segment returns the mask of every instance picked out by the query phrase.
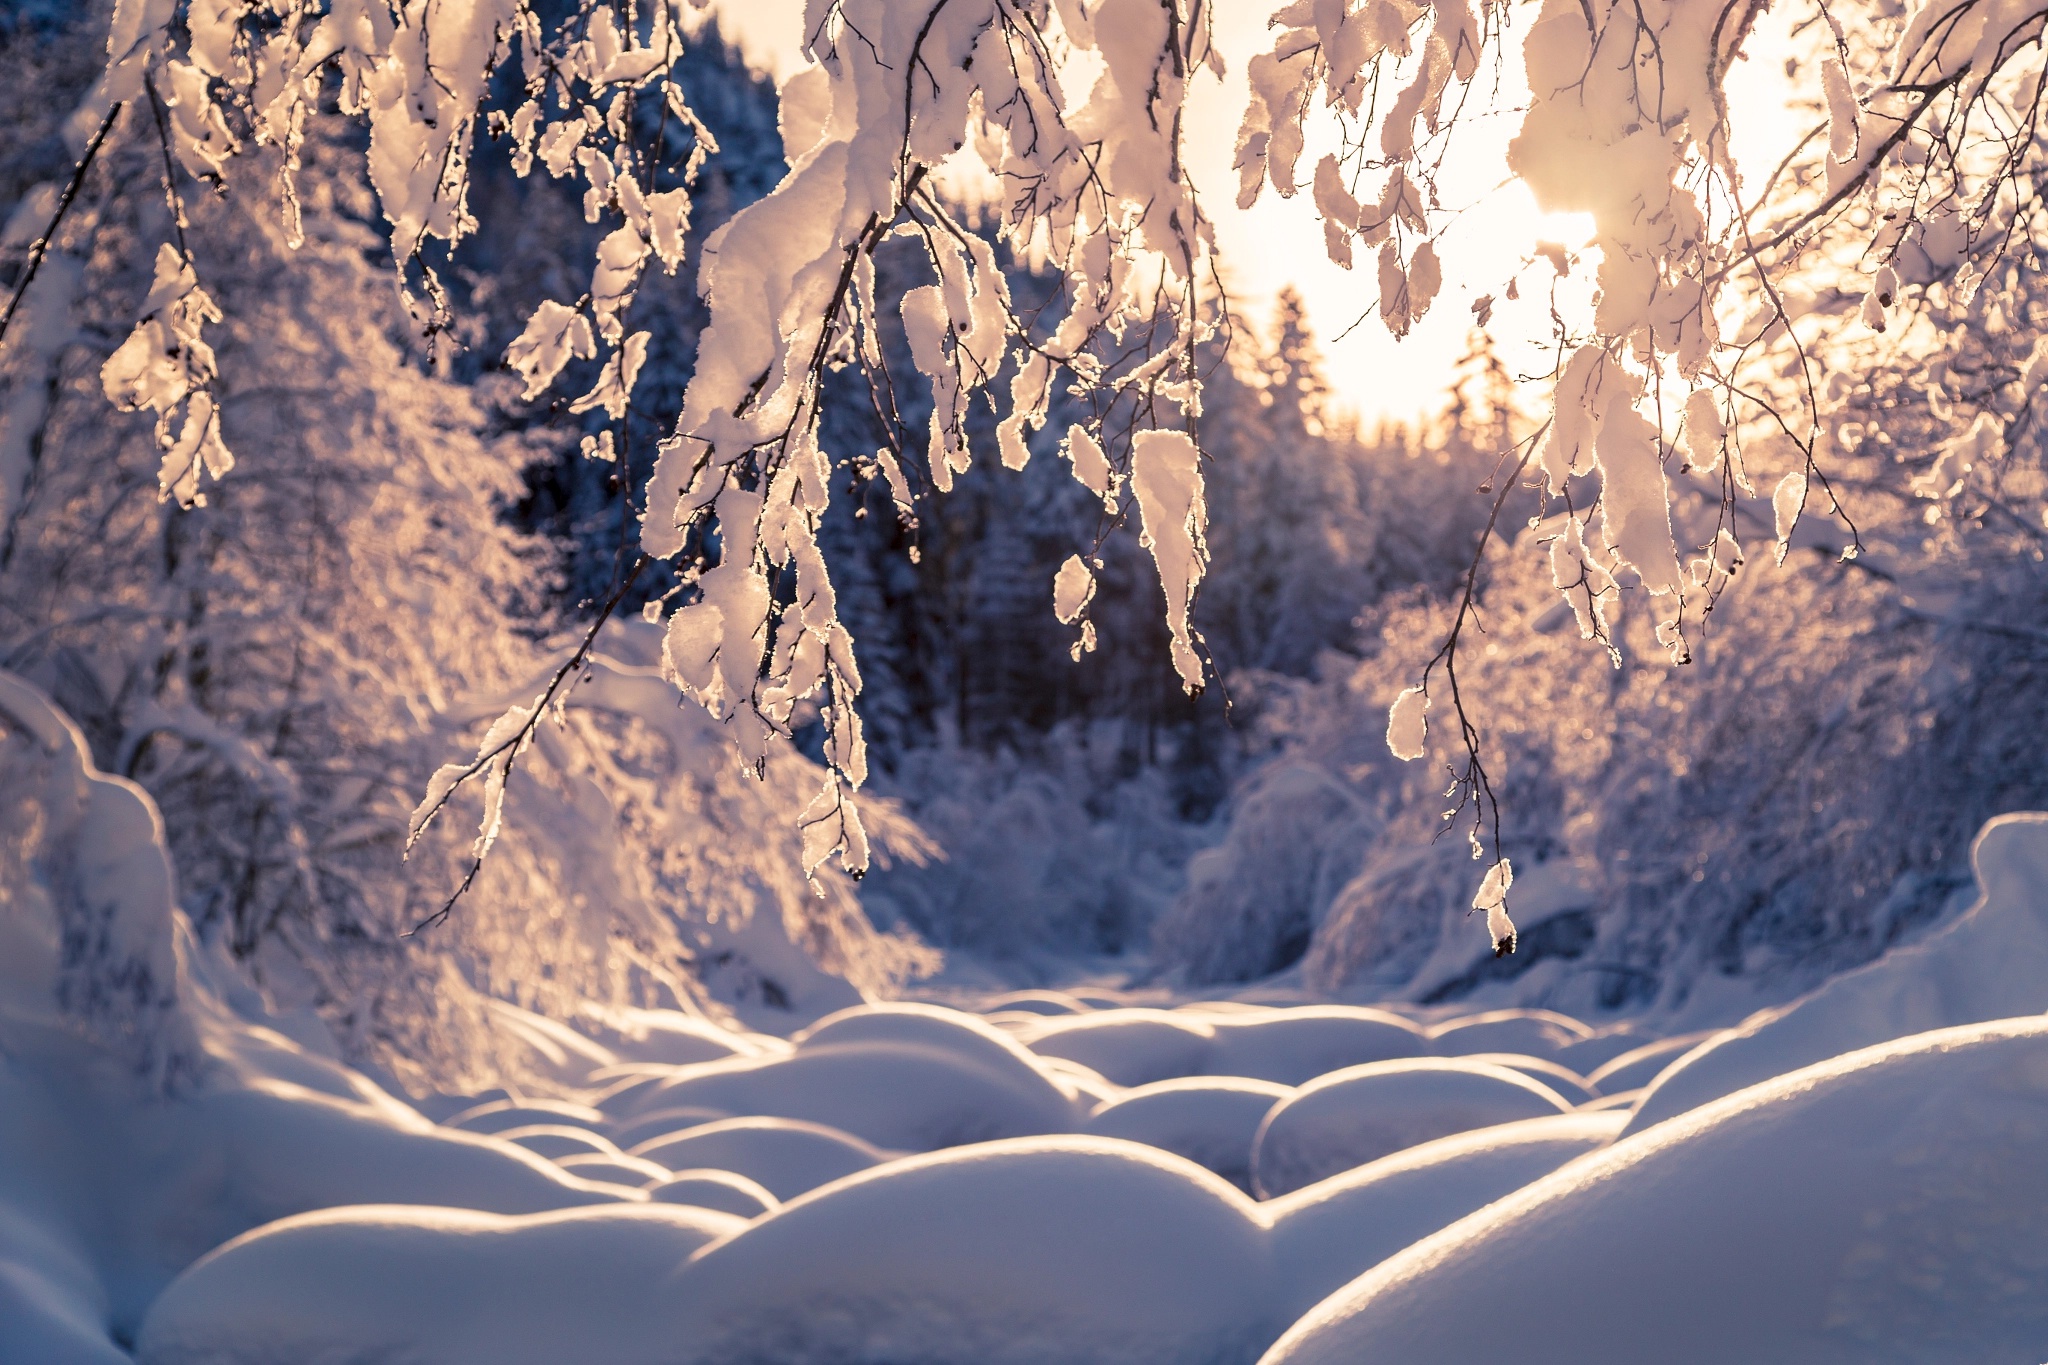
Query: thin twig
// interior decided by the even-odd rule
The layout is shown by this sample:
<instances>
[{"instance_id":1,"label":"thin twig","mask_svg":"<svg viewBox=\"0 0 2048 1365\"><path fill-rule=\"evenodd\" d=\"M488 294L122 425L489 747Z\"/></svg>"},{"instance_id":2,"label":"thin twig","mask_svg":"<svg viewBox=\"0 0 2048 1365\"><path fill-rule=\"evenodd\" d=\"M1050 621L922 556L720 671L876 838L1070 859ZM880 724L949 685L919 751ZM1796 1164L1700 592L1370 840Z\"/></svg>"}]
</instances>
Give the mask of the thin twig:
<instances>
[{"instance_id":1,"label":"thin twig","mask_svg":"<svg viewBox=\"0 0 2048 1365\"><path fill-rule=\"evenodd\" d=\"M508 783L518 756L568 679L582 668L592 652L599 633L645 569L655 561L643 552L603 605L575 651L558 667L537 702L529 719L501 743L480 755L449 788L419 823L421 829L444 807L463 783L482 772L501 755L505 755L505 777ZM400 935L407 938L443 923L480 873L486 854L475 854L463 878L440 908Z\"/></svg>"},{"instance_id":2,"label":"thin twig","mask_svg":"<svg viewBox=\"0 0 2048 1365\"><path fill-rule=\"evenodd\" d=\"M34 279L63 220L74 201L94 160L125 104L117 100L109 109L75 167L70 181L60 197L49 224L31 246L22 277L17 283L4 314L0 316L0 341L4 341L7 329Z\"/></svg>"}]
</instances>

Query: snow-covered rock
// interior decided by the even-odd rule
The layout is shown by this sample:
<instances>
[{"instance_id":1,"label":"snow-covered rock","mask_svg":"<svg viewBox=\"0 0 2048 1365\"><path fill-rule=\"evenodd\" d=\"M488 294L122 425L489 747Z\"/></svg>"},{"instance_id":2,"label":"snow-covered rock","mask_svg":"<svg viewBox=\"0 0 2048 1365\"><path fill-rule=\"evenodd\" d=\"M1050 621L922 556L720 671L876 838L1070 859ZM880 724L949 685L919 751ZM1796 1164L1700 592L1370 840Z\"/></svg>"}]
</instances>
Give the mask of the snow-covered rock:
<instances>
[{"instance_id":1,"label":"snow-covered rock","mask_svg":"<svg viewBox=\"0 0 2048 1365\"><path fill-rule=\"evenodd\" d=\"M1347 1068L1318 1078L1275 1106L1262 1123L1253 1147L1253 1185L1262 1198L1284 1194L1417 1144L1467 1130L1567 1112L1571 1104L1544 1084L1510 1068L1458 1059L1413 1059Z\"/></svg>"},{"instance_id":2,"label":"snow-covered rock","mask_svg":"<svg viewBox=\"0 0 2048 1365\"><path fill-rule=\"evenodd\" d=\"M1529 1009L1502 1009L1451 1019L1430 1030L1431 1049L1439 1056L1456 1056L1503 1051L1551 1058L1564 1049L1592 1038L1593 1030L1580 1021L1554 1011Z\"/></svg>"},{"instance_id":3,"label":"snow-covered rock","mask_svg":"<svg viewBox=\"0 0 2048 1365\"><path fill-rule=\"evenodd\" d=\"M636 1192L577 1178L519 1146L435 1125L330 1054L272 1027L261 1002L174 909L173 881L155 808L139 788L96 772L78 729L34 689L3 673L0 677L0 884L0 1265L23 1267L0 1274L0 1361L37 1365L104 1356L98 1344L72 1351L66 1342L127 1336L162 1286L209 1249L257 1225L326 1206L384 1202L457 1204L497 1214L524 1214L640 1198Z\"/></svg>"},{"instance_id":4,"label":"snow-covered rock","mask_svg":"<svg viewBox=\"0 0 2048 1365\"><path fill-rule=\"evenodd\" d=\"M630 1150L655 1140L732 1117L723 1110L687 1106L664 1108L623 1120L610 1120L604 1126L604 1131L618 1147Z\"/></svg>"},{"instance_id":5,"label":"snow-covered rock","mask_svg":"<svg viewBox=\"0 0 2048 1365\"><path fill-rule=\"evenodd\" d=\"M1265 1356L1264 1365L1452 1365L1509 1360L1535 1365L1628 1365L1648 1359L1683 1365L1765 1360L1830 1365L1872 1361L2035 1361L2048 1341L2048 1219L2044 1219L2041 1153L2048 1144L2048 1020L2030 1017L1924 1033L1840 1057L1722 1098L1593 1153L1390 1258L1309 1313Z\"/></svg>"},{"instance_id":6,"label":"snow-covered rock","mask_svg":"<svg viewBox=\"0 0 2048 1365\"><path fill-rule=\"evenodd\" d=\"M974 1015L934 1005L906 1001L865 1005L831 1014L790 1039L798 1053L839 1046L876 1043L928 1048L957 1055L961 1060L985 1068L1028 1090L1036 1090L1047 1077L1059 1086L1063 1078L1009 1034Z\"/></svg>"},{"instance_id":7,"label":"snow-covered rock","mask_svg":"<svg viewBox=\"0 0 2048 1365\"><path fill-rule=\"evenodd\" d=\"M1628 1021L1620 1025L1597 1031L1591 1035L1565 1045L1552 1054L1553 1059L1586 1077L1615 1059L1661 1040L1656 1033L1643 1028L1634 1021Z\"/></svg>"},{"instance_id":8,"label":"snow-covered rock","mask_svg":"<svg viewBox=\"0 0 2048 1365\"><path fill-rule=\"evenodd\" d=\"M633 1108L639 1113L679 1106L712 1108L734 1114L778 1117L826 1124L879 1146L919 1151L1003 1137L1070 1131L1085 1113L1076 1096L1033 1067L992 1062L956 1048L912 1043L865 1041L844 1043L814 1042L781 1059L732 1059L688 1068L642 1092Z\"/></svg>"},{"instance_id":9,"label":"snow-covered rock","mask_svg":"<svg viewBox=\"0 0 2048 1365\"><path fill-rule=\"evenodd\" d=\"M615 1157L623 1154L611 1141L586 1129L560 1124L535 1124L501 1131L495 1134L500 1140L510 1142L557 1162L566 1157L585 1155Z\"/></svg>"},{"instance_id":10,"label":"snow-covered rock","mask_svg":"<svg viewBox=\"0 0 2048 1365\"><path fill-rule=\"evenodd\" d=\"M647 1187L646 1192L650 1201L691 1205L751 1219L777 1208L781 1202L761 1184L734 1172L701 1168L680 1171Z\"/></svg>"},{"instance_id":11,"label":"snow-covered rock","mask_svg":"<svg viewBox=\"0 0 2048 1365\"><path fill-rule=\"evenodd\" d=\"M1243 1015L1220 1014L1211 1020L1216 1043L1206 1065L1210 1074L1247 1077L1293 1086L1348 1066L1420 1056L1431 1050L1422 1032L1410 1021L1384 1011L1349 1006L1304 1006Z\"/></svg>"},{"instance_id":12,"label":"snow-covered rock","mask_svg":"<svg viewBox=\"0 0 2048 1365\"><path fill-rule=\"evenodd\" d=\"M654 1163L622 1153L572 1155L554 1159L556 1164L578 1178L638 1188L647 1188L670 1177L670 1171Z\"/></svg>"},{"instance_id":13,"label":"snow-covered rock","mask_svg":"<svg viewBox=\"0 0 2048 1365\"><path fill-rule=\"evenodd\" d=\"M1648 1043L1617 1055L1587 1075L1588 1081L1604 1095L1648 1086L1660 1074L1713 1035L1713 1031L1688 1033Z\"/></svg>"},{"instance_id":14,"label":"snow-covered rock","mask_svg":"<svg viewBox=\"0 0 2048 1365\"><path fill-rule=\"evenodd\" d=\"M1561 1064L1543 1058L1514 1053L1477 1053L1460 1055L1458 1060L1505 1067L1536 1079L1575 1104L1590 1102L1599 1097L1599 1092L1586 1077Z\"/></svg>"},{"instance_id":15,"label":"snow-covered rock","mask_svg":"<svg viewBox=\"0 0 2048 1365\"><path fill-rule=\"evenodd\" d=\"M446 1126L477 1133L500 1134L526 1127L552 1125L577 1127L596 1132L602 1128L606 1117L594 1108L569 1101L540 1098L489 1101L469 1108L447 1119Z\"/></svg>"},{"instance_id":16,"label":"snow-covered rock","mask_svg":"<svg viewBox=\"0 0 2048 1365\"><path fill-rule=\"evenodd\" d=\"M1086 1012L1091 1006L1068 993L1044 990L1022 990L1007 993L988 1000L984 1008L989 1014L1004 1011L1040 1015L1066 1015Z\"/></svg>"}]
</instances>

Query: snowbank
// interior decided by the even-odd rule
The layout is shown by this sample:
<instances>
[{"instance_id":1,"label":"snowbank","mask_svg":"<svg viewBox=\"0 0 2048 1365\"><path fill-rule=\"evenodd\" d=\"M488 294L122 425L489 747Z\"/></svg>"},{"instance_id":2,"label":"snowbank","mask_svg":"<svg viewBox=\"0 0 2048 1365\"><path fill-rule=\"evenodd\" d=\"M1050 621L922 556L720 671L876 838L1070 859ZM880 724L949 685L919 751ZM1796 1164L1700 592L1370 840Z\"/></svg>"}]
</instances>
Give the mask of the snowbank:
<instances>
[{"instance_id":1,"label":"snowbank","mask_svg":"<svg viewBox=\"0 0 2048 1365\"><path fill-rule=\"evenodd\" d=\"M1445 1365L1512 1360L1530 1365L1625 1365L1651 1358L1674 1365L1770 1360L1820 1365L1878 1360L2036 1361L2048 1336L2048 1221L2042 1218L2041 1152L2048 1143L2048 1020L2030 1018L1935 1031L1840 1057L1727 1097L1592 1154L1391 1258L1312 1311L1265 1356L1263 1365Z\"/></svg>"},{"instance_id":2,"label":"snowbank","mask_svg":"<svg viewBox=\"0 0 2048 1365\"><path fill-rule=\"evenodd\" d=\"M1638 1108L1628 1131L1633 1133L1739 1089L1843 1053L1907 1035L1957 1025L2039 1013L2048 1008L2048 813L2003 815L1988 822L1973 844L1972 859L1980 890L1978 900L1960 917L1926 938L1836 978L1789 1006L1761 1013L1698 1048L1661 1075Z\"/></svg>"},{"instance_id":3,"label":"snowbank","mask_svg":"<svg viewBox=\"0 0 2048 1365\"><path fill-rule=\"evenodd\" d=\"M1418 1059L1350 1067L1314 1080L1274 1107L1260 1127L1252 1153L1254 1188L1263 1198L1280 1195L1426 1141L1462 1131L1566 1112L1571 1104L1547 1086L1510 1068L1464 1060Z\"/></svg>"},{"instance_id":4,"label":"snowbank","mask_svg":"<svg viewBox=\"0 0 2048 1365\"><path fill-rule=\"evenodd\" d=\"M553 1365L600 1356L610 1365L669 1360L672 1349L652 1328L648 1307L692 1251L745 1225L740 1219L703 1209L660 1203L511 1218L445 1208L357 1207L314 1213L269 1225L222 1247L187 1270L155 1301L136 1343L142 1365L277 1365L281 1362L399 1359L410 1365Z\"/></svg>"},{"instance_id":5,"label":"snowbank","mask_svg":"<svg viewBox=\"0 0 2048 1365\"><path fill-rule=\"evenodd\" d=\"M0 1292L0 1360L24 1365L92 1359L110 1339L129 1333L160 1288L209 1249L261 1223L331 1205L380 1202L451 1203L509 1215L612 1202L635 1193L570 1176L541 1157L487 1137L441 1129L332 1057L269 1026L260 1002L178 917L157 814L141 789L96 772L77 728L34 689L3 673L0 677L0 883L0 1263L8 1266Z\"/></svg>"}]
</instances>

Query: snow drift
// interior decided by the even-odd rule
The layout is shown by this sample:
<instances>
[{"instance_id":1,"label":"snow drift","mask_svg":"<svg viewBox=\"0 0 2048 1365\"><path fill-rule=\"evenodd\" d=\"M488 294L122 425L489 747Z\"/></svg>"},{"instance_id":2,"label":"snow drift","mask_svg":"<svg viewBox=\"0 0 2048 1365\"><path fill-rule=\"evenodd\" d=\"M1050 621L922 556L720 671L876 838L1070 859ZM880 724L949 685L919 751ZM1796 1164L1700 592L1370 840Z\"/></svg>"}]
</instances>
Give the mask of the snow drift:
<instances>
[{"instance_id":1,"label":"snow drift","mask_svg":"<svg viewBox=\"0 0 2048 1365\"><path fill-rule=\"evenodd\" d=\"M1986 824L1972 846L1972 861L1979 887L1978 898L1964 914L1926 938L1833 979L1789 1006L1759 1013L1737 1029L1708 1040L1664 1072L1639 1106L1628 1131L1635 1132L1719 1097L1820 1060L1907 1035L1951 1026L2039 1013L2048 1007L2048 858L2048 813L2002 815Z\"/></svg>"},{"instance_id":2,"label":"snow drift","mask_svg":"<svg viewBox=\"0 0 2048 1365\"><path fill-rule=\"evenodd\" d=\"M591 1357L598 1324L646 1322L646 1305L661 1298L676 1267L695 1250L743 1225L731 1215L669 1204L602 1207L515 1218L443 1208L359 1207L309 1214L270 1224L215 1251L188 1270L154 1304L137 1342L137 1358L149 1365L273 1365L287 1361L394 1359L426 1365L551 1365ZM662 1344L626 1331L604 1333L603 1359L615 1362L663 1360Z\"/></svg>"},{"instance_id":3,"label":"snow drift","mask_svg":"<svg viewBox=\"0 0 2048 1365\"><path fill-rule=\"evenodd\" d=\"M29 1361L103 1358L113 1339L128 1337L156 1291L209 1249L253 1227L295 1214L340 1204L436 1202L513 1215L613 1202L634 1192L576 1178L520 1147L435 1126L358 1073L280 1033L207 950L173 909L173 880L154 807L138 787L95 771L77 728L32 687L0 673L0 792L9 838L0 844L0 963L0 1204L0 1359Z\"/></svg>"},{"instance_id":4,"label":"snow drift","mask_svg":"<svg viewBox=\"0 0 2048 1365\"><path fill-rule=\"evenodd\" d=\"M1656 1359L1674 1364L1793 1359L1808 1365L1886 1360L2035 1360L2048 1336L2048 1221L2043 1221L2040 1152L2048 1137L2048 1021L2028 1018L1942 1030L1859 1051L1734 1094L1588 1156L1390 1258L1311 1312L1266 1355L1264 1365L1454 1364L1505 1360L1572 1365Z\"/></svg>"}]
</instances>

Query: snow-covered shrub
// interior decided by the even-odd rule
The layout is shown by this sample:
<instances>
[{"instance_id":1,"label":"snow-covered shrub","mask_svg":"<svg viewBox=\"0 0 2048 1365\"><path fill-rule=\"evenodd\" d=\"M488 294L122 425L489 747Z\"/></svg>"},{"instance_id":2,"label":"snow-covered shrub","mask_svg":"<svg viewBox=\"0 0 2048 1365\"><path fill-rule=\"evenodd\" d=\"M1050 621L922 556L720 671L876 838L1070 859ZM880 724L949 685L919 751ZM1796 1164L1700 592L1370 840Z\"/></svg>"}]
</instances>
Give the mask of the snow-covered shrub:
<instances>
[{"instance_id":1,"label":"snow-covered shrub","mask_svg":"<svg viewBox=\"0 0 2048 1365\"><path fill-rule=\"evenodd\" d=\"M884 789L903 793L934 850L932 857L872 872L861 887L868 915L880 924L906 926L938 947L964 949L1025 976L1055 971L1073 955L1120 954L1144 947L1153 918L1165 907L1190 852L1212 837L1207 822L1187 820L1165 766L1131 766L1126 725L1110 718L1087 728L1070 722L1035 742L1026 737L986 754L953 742L913 749L902 755Z\"/></svg>"},{"instance_id":2,"label":"snow-covered shrub","mask_svg":"<svg viewBox=\"0 0 2048 1365\"><path fill-rule=\"evenodd\" d=\"M1236 789L1224 842L1197 854L1188 862L1185 886L1156 931L1176 962L1195 981L1246 980L1284 969L1304 954L1333 896L1350 880L1359 858L1377 832L1377 823L1345 783L1306 758L1287 758L1259 770Z\"/></svg>"},{"instance_id":3,"label":"snow-covered shrub","mask_svg":"<svg viewBox=\"0 0 2048 1365\"><path fill-rule=\"evenodd\" d=\"M1519 1001L1582 1011L1678 1000L1722 975L1782 999L1930 922L1968 881L1967 841L1986 817L2048 800L2034 755L2048 726L2048 699L2032 684L2039 643L2000 623L2034 618L2048 595L2038 564L1990 545L1944 554L1913 536L1902 562L1873 547L1857 562L1802 549L1781 568L1752 562L1721 600L1691 665L1660 663L1646 629L1619 636L1626 668L1587 656L1545 573L1525 571L1513 547L1494 558L1484 617L1488 633L1460 674L1500 776L1504 847L1515 859L1520 950L1496 961L1467 920L1481 871L1462 836L1441 837L1445 771L1459 740L1433 726L1429 762L1401 767L1385 753L1385 708L1440 639L1442 608L1423 600L1380 611L1371 658L1279 700L1265 716L1284 753L1310 756L1344 778L1382 829L1359 850L1358 875L1335 894L1303 962L1309 980L1329 989L1391 989L1429 1000L1494 988ZM1159 946L1173 961L1196 962L1209 950L1185 903ZM1904 563L1956 585L1938 611L1908 592ZM1301 819L1321 818L1328 800L1304 806Z\"/></svg>"}]
</instances>

